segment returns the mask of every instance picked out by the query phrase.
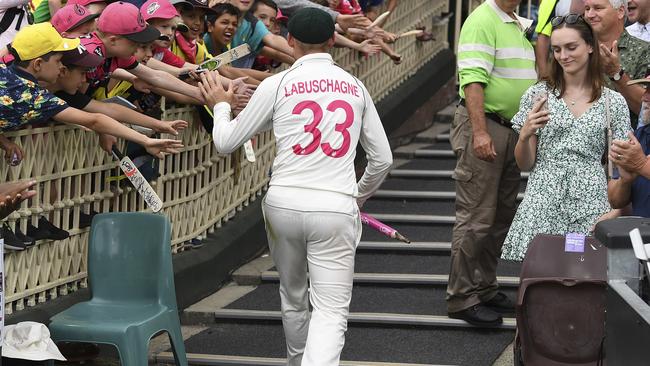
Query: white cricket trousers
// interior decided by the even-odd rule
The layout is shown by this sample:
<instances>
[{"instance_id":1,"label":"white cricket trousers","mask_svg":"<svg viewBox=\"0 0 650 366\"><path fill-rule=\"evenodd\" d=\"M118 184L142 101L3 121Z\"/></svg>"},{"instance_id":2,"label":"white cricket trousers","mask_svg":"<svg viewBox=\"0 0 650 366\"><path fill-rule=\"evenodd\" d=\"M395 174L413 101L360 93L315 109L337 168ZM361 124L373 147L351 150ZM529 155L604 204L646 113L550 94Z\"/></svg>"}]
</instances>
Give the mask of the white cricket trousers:
<instances>
[{"instance_id":1,"label":"white cricket trousers","mask_svg":"<svg viewBox=\"0 0 650 366\"><path fill-rule=\"evenodd\" d=\"M270 251L280 277L281 312L287 345L287 362L289 366L339 365L340 354L344 345L353 281L355 251L361 235L361 222L357 211L352 214L320 211L301 211L271 206L264 201L263 210ZM310 320L309 306L310 302L313 309ZM310 284L308 292L308 279Z\"/></svg>"}]
</instances>

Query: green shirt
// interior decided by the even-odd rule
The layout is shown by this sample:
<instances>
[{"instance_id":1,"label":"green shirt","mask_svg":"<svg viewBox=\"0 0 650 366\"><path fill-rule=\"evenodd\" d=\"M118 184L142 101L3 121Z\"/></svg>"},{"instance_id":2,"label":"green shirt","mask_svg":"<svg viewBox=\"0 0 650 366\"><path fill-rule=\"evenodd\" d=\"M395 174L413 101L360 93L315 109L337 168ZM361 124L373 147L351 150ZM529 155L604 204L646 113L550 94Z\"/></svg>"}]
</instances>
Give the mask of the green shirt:
<instances>
[{"instance_id":1,"label":"green shirt","mask_svg":"<svg viewBox=\"0 0 650 366\"><path fill-rule=\"evenodd\" d=\"M51 17L49 6L49 1L47 0L42 0L36 8L33 13L34 19L34 23L41 23L45 22L50 21Z\"/></svg>"},{"instance_id":2,"label":"green shirt","mask_svg":"<svg viewBox=\"0 0 650 366\"><path fill-rule=\"evenodd\" d=\"M619 52L620 63L629 77L632 79L644 78L649 64L650 64L650 43L644 41L638 38L631 36L625 29L618 40L617 44Z\"/></svg>"},{"instance_id":3,"label":"green shirt","mask_svg":"<svg viewBox=\"0 0 650 366\"><path fill-rule=\"evenodd\" d=\"M621 66L630 79L638 79L646 77L646 72L650 63L650 43L644 41L631 35L625 29L617 41L617 47L619 51L619 61ZM605 75L606 85L612 89L617 90L615 83L610 80L609 75ZM638 116L635 111L630 110L630 117L635 127Z\"/></svg>"},{"instance_id":4,"label":"green shirt","mask_svg":"<svg viewBox=\"0 0 650 366\"><path fill-rule=\"evenodd\" d=\"M458 65L461 97L465 99L464 88L467 84L474 83L484 84L484 108L486 113L496 113L505 118L511 119L518 110L521 97L527 89L537 81L534 50L532 46L525 36L525 29L533 22L517 16L517 20L513 19L499 8L493 0L487 0L472 12L463 25L460 35L458 49Z\"/></svg>"}]
</instances>

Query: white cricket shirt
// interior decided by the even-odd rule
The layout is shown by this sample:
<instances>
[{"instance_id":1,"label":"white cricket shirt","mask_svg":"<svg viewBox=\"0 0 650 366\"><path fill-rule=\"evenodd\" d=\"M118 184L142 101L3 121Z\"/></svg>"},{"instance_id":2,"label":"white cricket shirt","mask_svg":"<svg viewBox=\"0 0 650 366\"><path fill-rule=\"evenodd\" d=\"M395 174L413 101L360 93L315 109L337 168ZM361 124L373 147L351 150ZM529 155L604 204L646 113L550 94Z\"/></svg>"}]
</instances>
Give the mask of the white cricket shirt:
<instances>
[{"instance_id":1,"label":"white cricket shirt","mask_svg":"<svg viewBox=\"0 0 650 366\"><path fill-rule=\"evenodd\" d=\"M0 34L0 49L5 48L8 44L12 42L16 35L18 31L16 28L21 29L29 24L28 23L27 15L23 15L22 18L19 13L15 17L9 26L6 31ZM29 3L29 0L2 0L0 3L0 19L2 19L8 9L25 5ZM18 20L22 20L20 24L18 24Z\"/></svg>"},{"instance_id":2,"label":"white cricket shirt","mask_svg":"<svg viewBox=\"0 0 650 366\"><path fill-rule=\"evenodd\" d=\"M218 103L214 108L214 121L213 138L217 150L222 153L230 153L260 131L273 129L276 141L277 153L273 166L267 202L281 207L308 210L348 211L355 197L360 205L377 189L387 174L392 163L392 153L378 113L366 88L360 81L333 63L331 56L325 53L305 55L297 60L291 68L266 79L259 85L246 107L234 120L230 120L230 107L228 103ZM359 141L366 152L368 164L361 180L357 184L354 167L356 148Z\"/></svg>"}]
</instances>

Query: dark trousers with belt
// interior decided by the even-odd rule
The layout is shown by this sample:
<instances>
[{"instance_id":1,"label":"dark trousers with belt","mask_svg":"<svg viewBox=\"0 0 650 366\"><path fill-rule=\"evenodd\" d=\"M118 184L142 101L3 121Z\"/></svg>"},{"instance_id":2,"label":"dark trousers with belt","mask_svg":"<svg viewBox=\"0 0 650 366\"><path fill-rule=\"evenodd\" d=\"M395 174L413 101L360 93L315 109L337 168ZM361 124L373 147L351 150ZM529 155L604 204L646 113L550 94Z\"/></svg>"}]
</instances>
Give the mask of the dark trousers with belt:
<instances>
[{"instance_id":1,"label":"dark trousers with belt","mask_svg":"<svg viewBox=\"0 0 650 366\"><path fill-rule=\"evenodd\" d=\"M516 211L516 198L519 190L520 174L514 156L514 148L519 136L511 129L487 117L487 128L493 142L497 155L493 162L482 161L474 155L472 129L466 108L461 104L456 111L450 135L451 144L457 158L457 164L453 176L456 181L456 220L453 230L450 274L447 291L447 306L449 312L458 312L491 299L497 294L496 270L502 245Z\"/></svg>"}]
</instances>

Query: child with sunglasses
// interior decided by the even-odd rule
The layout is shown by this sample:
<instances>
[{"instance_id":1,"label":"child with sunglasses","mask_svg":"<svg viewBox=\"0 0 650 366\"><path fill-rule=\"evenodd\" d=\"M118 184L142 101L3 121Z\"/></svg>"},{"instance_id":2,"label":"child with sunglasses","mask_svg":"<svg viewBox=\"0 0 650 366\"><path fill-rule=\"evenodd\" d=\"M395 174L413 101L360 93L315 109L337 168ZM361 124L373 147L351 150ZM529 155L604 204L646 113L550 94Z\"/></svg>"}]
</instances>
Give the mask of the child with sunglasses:
<instances>
[{"instance_id":1,"label":"child with sunglasses","mask_svg":"<svg viewBox=\"0 0 650 366\"><path fill-rule=\"evenodd\" d=\"M614 215L607 198L607 181L601 160L608 147L607 132L611 132L615 139L624 139L631 126L625 100L621 94L606 87L601 70L597 39L591 27L581 15L571 14L552 19L550 67L548 75L527 90L521 100L519 112L512 118L513 128L520 134L515 149L515 157L521 170L531 171L525 196L518 209L503 246L503 259L522 261L529 242L538 233L562 235L569 233L588 234L596 222Z\"/></svg>"}]
</instances>

